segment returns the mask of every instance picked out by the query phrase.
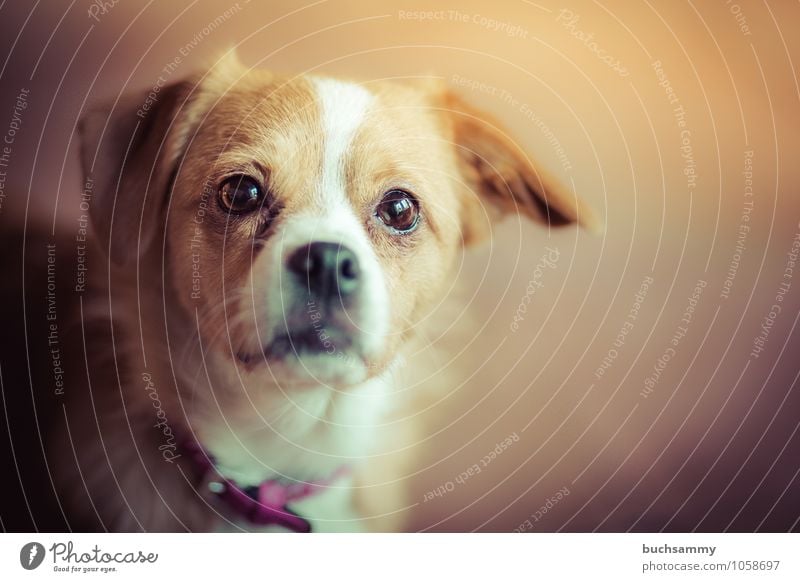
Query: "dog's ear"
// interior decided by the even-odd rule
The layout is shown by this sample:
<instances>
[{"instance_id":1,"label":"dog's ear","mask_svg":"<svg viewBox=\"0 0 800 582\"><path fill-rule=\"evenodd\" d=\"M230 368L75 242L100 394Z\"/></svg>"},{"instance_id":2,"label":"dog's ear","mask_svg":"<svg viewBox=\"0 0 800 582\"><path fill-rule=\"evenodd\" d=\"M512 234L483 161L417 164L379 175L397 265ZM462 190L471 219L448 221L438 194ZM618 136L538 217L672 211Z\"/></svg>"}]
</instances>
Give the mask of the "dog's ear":
<instances>
[{"instance_id":1,"label":"dog's ear","mask_svg":"<svg viewBox=\"0 0 800 582\"><path fill-rule=\"evenodd\" d=\"M464 198L462 226L465 244L481 240L487 233L486 204L502 213L520 212L542 223L555 226L577 223L593 232L600 232L602 227L589 208L567 188L559 184L534 166L524 152L491 116L470 105L452 92L446 89L439 93L441 110L445 112L462 177L470 190Z\"/></svg>"},{"instance_id":2,"label":"dog's ear","mask_svg":"<svg viewBox=\"0 0 800 582\"><path fill-rule=\"evenodd\" d=\"M86 182L92 184L91 221L98 239L115 263L122 264L141 255L151 244L166 219L164 210L178 166L203 111L212 106L247 70L240 62L234 49L230 49L213 62L204 75L195 74L174 84L158 84L153 89L132 95L125 95L107 105L91 110L82 117L79 126L82 164Z\"/></svg>"},{"instance_id":3,"label":"dog's ear","mask_svg":"<svg viewBox=\"0 0 800 582\"><path fill-rule=\"evenodd\" d=\"M81 158L86 183L91 185L92 193L90 216L95 235L100 245L108 251L114 263L123 264L139 256L150 246L163 220L163 212L173 174L184 147L188 132L178 118L191 90L189 82L162 86L158 91L147 91L140 94L124 95L108 104L88 111L81 119L79 126Z\"/></svg>"}]
</instances>

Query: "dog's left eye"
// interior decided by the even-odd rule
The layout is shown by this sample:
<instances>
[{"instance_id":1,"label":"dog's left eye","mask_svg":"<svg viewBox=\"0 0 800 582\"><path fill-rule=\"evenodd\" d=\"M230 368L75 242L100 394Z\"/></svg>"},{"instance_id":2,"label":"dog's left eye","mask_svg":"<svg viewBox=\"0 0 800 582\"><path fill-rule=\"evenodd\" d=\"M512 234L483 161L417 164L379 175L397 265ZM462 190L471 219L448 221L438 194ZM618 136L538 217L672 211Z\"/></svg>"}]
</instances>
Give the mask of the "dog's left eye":
<instances>
[{"instance_id":1,"label":"dog's left eye","mask_svg":"<svg viewBox=\"0 0 800 582\"><path fill-rule=\"evenodd\" d=\"M237 214L249 213L260 208L264 199L264 191L260 184L253 178L245 175L235 175L222 182L219 187L219 198L220 204L224 210Z\"/></svg>"},{"instance_id":2,"label":"dog's left eye","mask_svg":"<svg viewBox=\"0 0 800 582\"><path fill-rule=\"evenodd\" d=\"M419 222L419 203L411 194L403 190L395 189L387 192L376 208L376 216L387 226L394 232L400 234L406 234L412 232L417 226Z\"/></svg>"}]
</instances>

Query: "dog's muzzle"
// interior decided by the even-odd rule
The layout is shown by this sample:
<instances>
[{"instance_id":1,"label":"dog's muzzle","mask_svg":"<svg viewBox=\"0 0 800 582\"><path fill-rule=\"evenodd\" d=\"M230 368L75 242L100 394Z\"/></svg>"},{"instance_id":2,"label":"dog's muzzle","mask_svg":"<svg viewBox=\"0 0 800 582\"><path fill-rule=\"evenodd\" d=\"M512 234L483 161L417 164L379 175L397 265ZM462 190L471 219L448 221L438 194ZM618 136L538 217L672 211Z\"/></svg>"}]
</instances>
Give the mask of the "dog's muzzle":
<instances>
[{"instance_id":1,"label":"dog's muzzle","mask_svg":"<svg viewBox=\"0 0 800 582\"><path fill-rule=\"evenodd\" d=\"M278 246L270 256L274 262L269 272L274 273L263 317L264 330L261 336L263 359L255 349L236 353L240 360L249 365L262 361L287 363L298 377L312 377L315 381L352 382L361 381L366 377L369 360L381 356L388 307L381 272L369 249L362 244L348 245L337 237L311 239L303 232Z\"/></svg>"}]
</instances>

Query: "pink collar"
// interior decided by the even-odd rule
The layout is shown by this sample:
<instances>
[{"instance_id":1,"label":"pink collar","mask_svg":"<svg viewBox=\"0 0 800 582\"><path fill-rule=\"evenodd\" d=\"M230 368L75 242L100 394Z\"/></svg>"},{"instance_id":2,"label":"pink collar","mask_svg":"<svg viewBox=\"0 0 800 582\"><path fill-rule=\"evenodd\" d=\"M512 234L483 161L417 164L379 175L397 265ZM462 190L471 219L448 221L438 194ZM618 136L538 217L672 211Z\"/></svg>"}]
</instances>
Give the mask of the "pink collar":
<instances>
[{"instance_id":1,"label":"pink collar","mask_svg":"<svg viewBox=\"0 0 800 582\"><path fill-rule=\"evenodd\" d=\"M295 532L304 533L311 532L311 523L287 508L286 505L312 496L326 489L334 482L349 472L349 467L341 466L326 479L311 482L291 481L280 479L268 479L256 486L243 488L234 481L223 477L217 469L213 458L195 441L191 440L184 443L183 448L195 464L198 481L208 481L214 495L234 512L253 525L261 526L276 525ZM215 473L207 480L210 472Z\"/></svg>"}]
</instances>

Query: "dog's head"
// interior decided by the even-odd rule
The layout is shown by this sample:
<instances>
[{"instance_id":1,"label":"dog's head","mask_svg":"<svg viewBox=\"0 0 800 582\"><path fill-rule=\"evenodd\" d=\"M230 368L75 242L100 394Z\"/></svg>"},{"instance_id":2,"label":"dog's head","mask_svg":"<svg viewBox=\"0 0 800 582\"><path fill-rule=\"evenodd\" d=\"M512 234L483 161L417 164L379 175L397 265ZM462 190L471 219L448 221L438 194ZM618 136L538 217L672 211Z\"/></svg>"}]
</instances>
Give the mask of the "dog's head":
<instances>
[{"instance_id":1,"label":"dog's head","mask_svg":"<svg viewBox=\"0 0 800 582\"><path fill-rule=\"evenodd\" d=\"M93 222L114 263L124 264L146 254L163 257L166 280L196 328L206 351L222 355L240 378L265 386L330 385L342 389L383 374L451 272L450 266L461 246L483 238L495 213L521 212L547 226L590 221L590 214L571 192L547 180L497 124L456 97L442 83L381 81L364 85L313 76L284 77L262 70L249 70L229 57L205 74L171 84L156 85L151 92L87 115L82 123L84 167L94 180Z\"/></svg>"}]
</instances>

